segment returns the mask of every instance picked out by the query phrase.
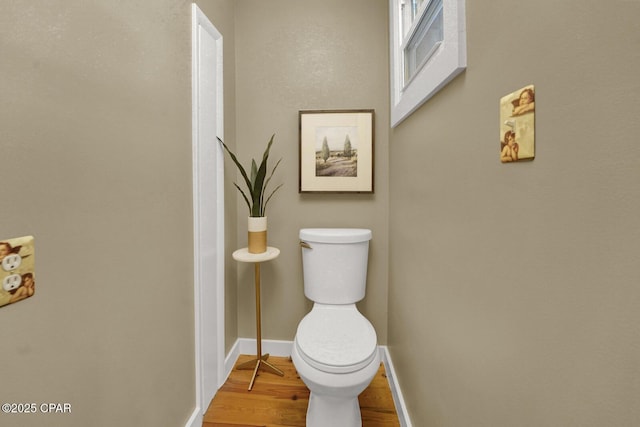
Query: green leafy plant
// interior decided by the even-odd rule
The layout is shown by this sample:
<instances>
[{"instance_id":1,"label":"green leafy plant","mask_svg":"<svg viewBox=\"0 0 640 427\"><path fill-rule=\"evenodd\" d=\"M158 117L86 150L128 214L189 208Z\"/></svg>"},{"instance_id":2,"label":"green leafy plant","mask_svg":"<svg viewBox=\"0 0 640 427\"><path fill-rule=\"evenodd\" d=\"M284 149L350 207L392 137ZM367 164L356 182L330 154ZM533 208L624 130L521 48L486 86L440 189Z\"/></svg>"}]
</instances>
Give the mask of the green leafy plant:
<instances>
[{"instance_id":1,"label":"green leafy plant","mask_svg":"<svg viewBox=\"0 0 640 427\"><path fill-rule=\"evenodd\" d=\"M234 185L242 195L249 209L250 217L261 217L265 216L266 208L268 203L277 190L281 188L283 184L279 185L265 198L266 191L270 181L274 173L283 159L279 159L267 177L267 166L269 154L275 135L274 133L271 137L268 143L259 166L253 158L251 162L250 176L235 155L218 136L218 140L237 167L241 174L248 190L248 195L242 190L238 184L234 182Z\"/></svg>"}]
</instances>

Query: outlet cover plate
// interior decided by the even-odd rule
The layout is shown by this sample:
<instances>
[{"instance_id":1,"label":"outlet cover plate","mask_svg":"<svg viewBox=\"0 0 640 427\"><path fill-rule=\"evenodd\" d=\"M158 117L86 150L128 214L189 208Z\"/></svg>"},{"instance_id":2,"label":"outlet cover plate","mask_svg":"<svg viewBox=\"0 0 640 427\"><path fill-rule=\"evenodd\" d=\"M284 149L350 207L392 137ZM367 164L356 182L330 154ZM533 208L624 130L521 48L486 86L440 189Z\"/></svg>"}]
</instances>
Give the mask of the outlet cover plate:
<instances>
[{"instance_id":1,"label":"outlet cover plate","mask_svg":"<svg viewBox=\"0 0 640 427\"><path fill-rule=\"evenodd\" d=\"M0 240L0 284L0 306L7 305L30 297L35 294L35 245L33 236L25 236L23 237Z\"/></svg>"}]
</instances>

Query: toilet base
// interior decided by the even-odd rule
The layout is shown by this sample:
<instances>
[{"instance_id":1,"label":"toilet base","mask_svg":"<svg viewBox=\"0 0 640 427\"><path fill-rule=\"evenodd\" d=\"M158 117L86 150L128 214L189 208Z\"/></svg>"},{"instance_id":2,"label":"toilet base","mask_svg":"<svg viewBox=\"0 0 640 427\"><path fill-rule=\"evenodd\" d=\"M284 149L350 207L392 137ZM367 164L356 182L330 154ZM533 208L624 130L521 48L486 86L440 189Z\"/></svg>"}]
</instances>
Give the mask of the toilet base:
<instances>
[{"instance_id":1,"label":"toilet base","mask_svg":"<svg viewBox=\"0 0 640 427\"><path fill-rule=\"evenodd\" d=\"M299 353L295 339L291 355L293 363L300 377L310 391L306 422L307 427L362 427L361 414L358 397L369 385L380 368L380 360L379 351L375 352L374 359L365 367L357 371L346 374L337 374L320 371L306 363Z\"/></svg>"},{"instance_id":2,"label":"toilet base","mask_svg":"<svg viewBox=\"0 0 640 427\"><path fill-rule=\"evenodd\" d=\"M319 395L311 392L307 411L306 422L306 427L325 427L329 426L352 427L361 427L362 425L360 408L358 398L352 398L348 399Z\"/></svg>"}]
</instances>

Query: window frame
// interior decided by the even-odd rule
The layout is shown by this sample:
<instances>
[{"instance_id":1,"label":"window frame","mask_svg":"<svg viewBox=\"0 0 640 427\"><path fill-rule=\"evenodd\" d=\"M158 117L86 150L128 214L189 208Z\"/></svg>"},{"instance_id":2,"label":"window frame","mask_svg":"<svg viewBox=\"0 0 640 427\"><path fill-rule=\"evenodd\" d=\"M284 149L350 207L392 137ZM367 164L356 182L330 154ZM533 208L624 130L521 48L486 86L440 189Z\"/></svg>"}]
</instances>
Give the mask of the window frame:
<instances>
[{"instance_id":1,"label":"window frame","mask_svg":"<svg viewBox=\"0 0 640 427\"><path fill-rule=\"evenodd\" d=\"M403 19L401 5L409 0L389 0L390 14L390 28L391 108L391 126L395 127L466 68L466 39L465 0L442 0L443 14L443 40L417 72L405 84L404 57L405 40L410 40L416 30L420 27L419 20L426 18L427 14L423 13L434 0L425 0L420 7L416 20L412 24L408 33L404 36L402 25Z\"/></svg>"}]
</instances>

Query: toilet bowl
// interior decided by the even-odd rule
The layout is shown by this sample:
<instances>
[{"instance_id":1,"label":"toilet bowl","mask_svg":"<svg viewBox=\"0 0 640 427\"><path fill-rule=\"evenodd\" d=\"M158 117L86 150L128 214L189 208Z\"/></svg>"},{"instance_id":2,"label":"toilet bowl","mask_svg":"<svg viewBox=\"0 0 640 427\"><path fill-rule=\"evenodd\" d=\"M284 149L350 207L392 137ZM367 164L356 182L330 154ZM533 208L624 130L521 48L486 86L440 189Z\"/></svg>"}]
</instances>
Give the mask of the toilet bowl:
<instances>
[{"instance_id":1,"label":"toilet bowl","mask_svg":"<svg viewBox=\"0 0 640 427\"><path fill-rule=\"evenodd\" d=\"M303 257L303 266L305 295L314 302L313 308L301 321L298 326L292 351L292 360L301 378L310 391L306 422L307 427L325 427L329 426L352 427L362 426L358 396L371 382L380 366L380 360L375 329L371 324L358 310L355 303L363 298L365 293L368 245L372 231L360 229L302 229L300 235Z\"/></svg>"}]
</instances>

